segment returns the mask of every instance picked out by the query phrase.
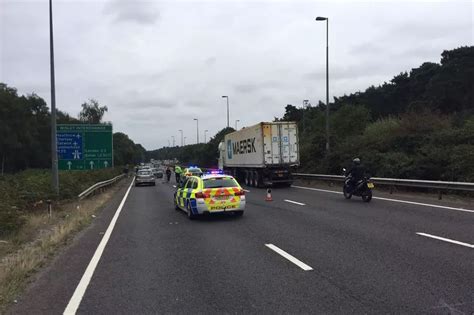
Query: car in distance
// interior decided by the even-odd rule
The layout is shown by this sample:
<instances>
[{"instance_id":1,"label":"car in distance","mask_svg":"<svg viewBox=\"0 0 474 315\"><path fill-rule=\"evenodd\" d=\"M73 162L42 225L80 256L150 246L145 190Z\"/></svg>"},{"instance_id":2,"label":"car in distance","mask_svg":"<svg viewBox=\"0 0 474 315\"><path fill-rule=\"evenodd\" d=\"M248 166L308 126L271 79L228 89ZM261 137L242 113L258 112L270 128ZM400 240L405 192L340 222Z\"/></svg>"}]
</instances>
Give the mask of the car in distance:
<instances>
[{"instance_id":1,"label":"car in distance","mask_svg":"<svg viewBox=\"0 0 474 315\"><path fill-rule=\"evenodd\" d=\"M158 168L154 168L153 167L152 172L156 179L157 178L163 178L163 171Z\"/></svg>"},{"instance_id":2,"label":"car in distance","mask_svg":"<svg viewBox=\"0 0 474 315\"><path fill-rule=\"evenodd\" d=\"M238 183L232 176L221 174L206 174L200 177L198 176L191 176L187 177L174 194L174 202L176 210L182 210L186 212L189 219L194 219L200 215L219 213L232 213L238 216L242 216L244 212L246 203L244 191Z\"/></svg>"},{"instance_id":3,"label":"car in distance","mask_svg":"<svg viewBox=\"0 0 474 315\"><path fill-rule=\"evenodd\" d=\"M143 170L138 170L137 174L135 178L135 186L146 185L151 185L155 186L155 179L153 174L151 170L147 169L141 169Z\"/></svg>"}]
</instances>

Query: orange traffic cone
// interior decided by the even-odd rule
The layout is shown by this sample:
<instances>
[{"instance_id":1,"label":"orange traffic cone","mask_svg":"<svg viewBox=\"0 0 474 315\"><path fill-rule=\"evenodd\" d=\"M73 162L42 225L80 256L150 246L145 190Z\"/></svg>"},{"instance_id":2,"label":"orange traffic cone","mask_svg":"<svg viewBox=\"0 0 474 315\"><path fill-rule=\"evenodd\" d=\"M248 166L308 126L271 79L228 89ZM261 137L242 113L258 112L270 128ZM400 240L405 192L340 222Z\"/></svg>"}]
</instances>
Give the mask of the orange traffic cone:
<instances>
[{"instance_id":1,"label":"orange traffic cone","mask_svg":"<svg viewBox=\"0 0 474 315\"><path fill-rule=\"evenodd\" d=\"M267 194L265 200L266 201L273 201L271 191L271 189L267 189Z\"/></svg>"}]
</instances>

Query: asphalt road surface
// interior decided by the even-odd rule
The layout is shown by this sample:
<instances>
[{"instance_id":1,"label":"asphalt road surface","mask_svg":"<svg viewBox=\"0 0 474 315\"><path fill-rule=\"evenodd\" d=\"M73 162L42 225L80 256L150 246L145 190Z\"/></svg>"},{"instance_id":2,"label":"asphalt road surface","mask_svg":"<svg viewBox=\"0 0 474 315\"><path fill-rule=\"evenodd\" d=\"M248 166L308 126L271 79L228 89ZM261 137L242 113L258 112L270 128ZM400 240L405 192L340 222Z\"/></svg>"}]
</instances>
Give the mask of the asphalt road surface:
<instances>
[{"instance_id":1,"label":"asphalt road surface","mask_svg":"<svg viewBox=\"0 0 474 315\"><path fill-rule=\"evenodd\" d=\"M184 212L175 211L172 199L174 186L157 180L156 187L131 187L120 209L120 204L129 187L125 185L92 225L44 271L10 311L16 314L76 312L82 314L205 313L394 313L472 314L474 309L474 212L376 199L364 204L360 199L345 200L341 194L293 187L273 190L273 201L266 202L264 189L248 188L246 212L242 218L222 216L189 221ZM102 252L96 248L105 237L108 241ZM110 224L115 214L116 220L112 231Z\"/></svg>"}]
</instances>

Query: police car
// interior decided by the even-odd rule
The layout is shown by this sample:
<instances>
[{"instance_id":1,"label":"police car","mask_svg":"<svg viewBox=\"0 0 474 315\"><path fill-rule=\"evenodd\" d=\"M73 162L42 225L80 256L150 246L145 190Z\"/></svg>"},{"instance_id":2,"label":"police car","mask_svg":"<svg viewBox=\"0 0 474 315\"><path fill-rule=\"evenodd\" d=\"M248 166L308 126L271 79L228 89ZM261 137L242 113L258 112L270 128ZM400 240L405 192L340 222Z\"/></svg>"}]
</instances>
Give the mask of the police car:
<instances>
[{"instance_id":1,"label":"police car","mask_svg":"<svg viewBox=\"0 0 474 315\"><path fill-rule=\"evenodd\" d=\"M185 211L190 219L193 219L200 215L218 213L232 213L238 216L243 215L245 207L245 192L238 183L232 176L226 175L219 172L212 172L201 176L191 176L187 177L182 185L176 191L174 197L174 202L176 210L181 210Z\"/></svg>"},{"instance_id":2,"label":"police car","mask_svg":"<svg viewBox=\"0 0 474 315\"><path fill-rule=\"evenodd\" d=\"M201 176L203 175L203 171L199 168L196 166L190 166L192 167L185 168L183 174L186 176Z\"/></svg>"}]
</instances>

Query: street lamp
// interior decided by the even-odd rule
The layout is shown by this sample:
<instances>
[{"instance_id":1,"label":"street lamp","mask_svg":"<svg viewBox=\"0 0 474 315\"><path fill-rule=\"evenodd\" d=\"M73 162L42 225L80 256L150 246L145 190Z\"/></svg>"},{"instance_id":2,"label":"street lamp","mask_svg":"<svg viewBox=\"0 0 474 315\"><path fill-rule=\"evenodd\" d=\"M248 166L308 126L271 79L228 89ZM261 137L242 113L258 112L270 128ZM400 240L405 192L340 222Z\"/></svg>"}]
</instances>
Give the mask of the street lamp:
<instances>
[{"instance_id":1,"label":"street lamp","mask_svg":"<svg viewBox=\"0 0 474 315\"><path fill-rule=\"evenodd\" d=\"M192 119L195 120L197 124L197 143L199 143L199 123L197 122L199 122L197 118Z\"/></svg>"},{"instance_id":2,"label":"street lamp","mask_svg":"<svg viewBox=\"0 0 474 315\"><path fill-rule=\"evenodd\" d=\"M57 146L56 123L56 111L55 88L54 52L53 33L53 27L52 4L52 0L49 0L49 19L50 41L50 69L51 91L51 141L52 181L52 188L56 195L59 195L59 187L58 164Z\"/></svg>"},{"instance_id":3,"label":"street lamp","mask_svg":"<svg viewBox=\"0 0 474 315\"><path fill-rule=\"evenodd\" d=\"M228 129L230 125L229 124L229 97L227 96L222 96L222 98L226 98L227 102L227 127Z\"/></svg>"},{"instance_id":4,"label":"street lamp","mask_svg":"<svg viewBox=\"0 0 474 315\"><path fill-rule=\"evenodd\" d=\"M208 130L205 130L204 133L204 139L205 139L204 143L207 143L207 134Z\"/></svg>"},{"instance_id":5,"label":"street lamp","mask_svg":"<svg viewBox=\"0 0 474 315\"><path fill-rule=\"evenodd\" d=\"M184 140L184 145L186 145L186 139L187 137L185 135Z\"/></svg>"},{"instance_id":6,"label":"street lamp","mask_svg":"<svg viewBox=\"0 0 474 315\"><path fill-rule=\"evenodd\" d=\"M181 146L183 146L183 130L179 130L179 131L181 134Z\"/></svg>"},{"instance_id":7,"label":"street lamp","mask_svg":"<svg viewBox=\"0 0 474 315\"><path fill-rule=\"evenodd\" d=\"M235 130L237 130L237 123L241 121L239 120L235 120Z\"/></svg>"},{"instance_id":8,"label":"street lamp","mask_svg":"<svg viewBox=\"0 0 474 315\"><path fill-rule=\"evenodd\" d=\"M174 136L170 136L172 137L172 142L174 148L175 146L175 137Z\"/></svg>"},{"instance_id":9,"label":"street lamp","mask_svg":"<svg viewBox=\"0 0 474 315\"><path fill-rule=\"evenodd\" d=\"M328 154L330 152L329 131L329 84L328 63L328 25L329 19L326 17L316 17L316 21L326 21L326 29L327 27L326 34L326 150Z\"/></svg>"}]
</instances>

